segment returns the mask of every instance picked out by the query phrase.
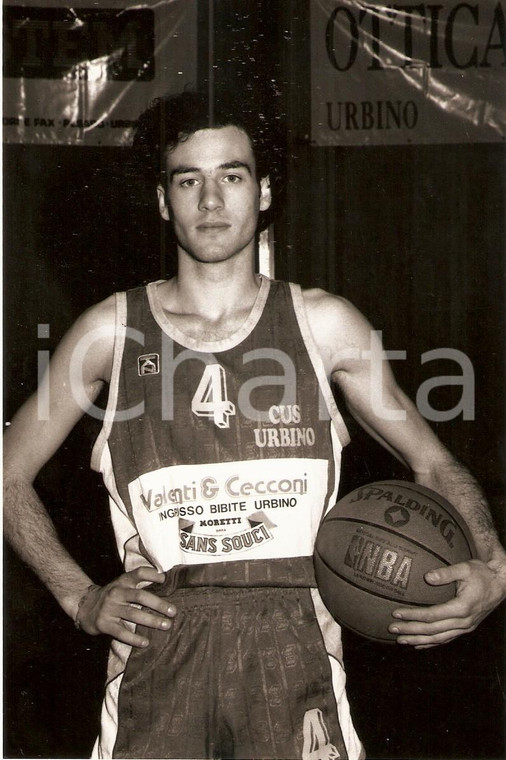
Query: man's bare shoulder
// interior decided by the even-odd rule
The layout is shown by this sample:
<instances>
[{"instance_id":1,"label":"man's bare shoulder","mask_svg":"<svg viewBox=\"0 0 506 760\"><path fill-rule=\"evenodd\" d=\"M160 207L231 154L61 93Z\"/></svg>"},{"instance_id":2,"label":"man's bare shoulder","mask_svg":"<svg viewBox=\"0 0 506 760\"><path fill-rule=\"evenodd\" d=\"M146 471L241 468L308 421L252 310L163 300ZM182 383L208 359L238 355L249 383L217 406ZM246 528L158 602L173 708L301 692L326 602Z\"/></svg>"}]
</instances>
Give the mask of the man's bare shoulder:
<instances>
[{"instance_id":1,"label":"man's bare shoulder","mask_svg":"<svg viewBox=\"0 0 506 760\"><path fill-rule=\"evenodd\" d=\"M321 313L328 316L344 314L351 308L354 308L348 300L341 296L335 295L328 292L321 288L310 288L302 290L305 305L308 312Z\"/></svg>"},{"instance_id":2,"label":"man's bare shoulder","mask_svg":"<svg viewBox=\"0 0 506 760\"><path fill-rule=\"evenodd\" d=\"M113 356L116 326L116 297L113 295L91 306L78 317L60 344L59 353L68 364L75 359L76 355L82 356L82 364L85 375L91 380L102 380L109 381L111 372Z\"/></svg>"},{"instance_id":3,"label":"man's bare shoulder","mask_svg":"<svg viewBox=\"0 0 506 760\"><path fill-rule=\"evenodd\" d=\"M89 330L104 328L114 327L116 319L116 296L113 294L103 300L94 304L88 308L80 315L76 321L75 326L84 331Z\"/></svg>"},{"instance_id":4,"label":"man's bare shoulder","mask_svg":"<svg viewBox=\"0 0 506 760\"><path fill-rule=\"evenodd\" d=\"M371 326L363 315L350 301L343 297L331 294L321 288L315 288L302 291L308 320L314 338L320 350L336 352L348 347L364 346L369 340Z\"/></svg>"},{"instance_id":5,"label":"man's bare shoulder","mask_svg":"<svg viewBox=\"0 0 506 760\"><path fill-rule=\"evenodd\" d=\"M47 414L39 415L39 394L35 393L23 404L11 421L5 441L8 447L6 455L11 476L18 477L31 483L39 471L65 439L82 415L96 399L105 382L110 380L114 347L115 319L115 296L88 308L74 323L61 340L53 355L43 381L48 389L47 396L49 403Z\"/></svg>"}]
</instances>

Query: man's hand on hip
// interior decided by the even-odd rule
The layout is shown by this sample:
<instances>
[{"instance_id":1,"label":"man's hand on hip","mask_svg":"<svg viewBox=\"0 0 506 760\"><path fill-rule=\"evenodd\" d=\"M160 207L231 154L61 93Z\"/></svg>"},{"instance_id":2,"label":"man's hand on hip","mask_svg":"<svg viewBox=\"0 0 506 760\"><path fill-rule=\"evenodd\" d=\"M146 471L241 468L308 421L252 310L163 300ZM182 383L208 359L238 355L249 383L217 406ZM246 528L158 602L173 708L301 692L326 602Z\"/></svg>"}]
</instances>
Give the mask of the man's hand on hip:
<instances>
[{"instance_id":1,"label":"man's hand on hip","mask_svg":"<svg viewBox=\"0 0 506 760\"><path fill-rule=\"evenodd\" d=\"M147 638L134 632L136 624L156 629L168 630L176 613L175 607L146 589L137 586L147 583L163 583L165 575L150 567L141 567L123 574L104 587L91 587L80 605L77 620L80 628L91 635L107 634L120 641L136 647L146 647L150 643Z\"/></svg>"}]
</instances>

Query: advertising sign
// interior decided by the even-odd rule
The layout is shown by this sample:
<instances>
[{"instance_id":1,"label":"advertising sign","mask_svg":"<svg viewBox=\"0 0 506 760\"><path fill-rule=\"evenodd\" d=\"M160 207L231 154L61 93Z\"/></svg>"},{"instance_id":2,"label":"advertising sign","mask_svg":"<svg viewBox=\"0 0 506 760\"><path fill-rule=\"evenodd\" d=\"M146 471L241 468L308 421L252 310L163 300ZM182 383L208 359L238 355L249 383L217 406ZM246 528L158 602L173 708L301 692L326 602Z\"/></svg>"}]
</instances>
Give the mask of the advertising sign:
<instances>
[{"instance_id":1,"label":"advertising sign","mask_svg":"<svg viewBox=\"0 0 506 760\"><path fill-rule=\"evenodd\" d=\"M133 2L129 0L108 0L104 7L89 0L76 0L70 7L54 0L10 0L3 8L4 57L3 112L4 141L10 143L121 145L129 143L137 117L153 98L170 91L181 91L186 85L195 86L197 62L197 18L196 0L160 0L153 2Z\"/></svg>"},{"instance_id":2,"label":"advertising sign","mask_svg":"<svg viewBox=\"0 0 506 760\"><path fill-rule=\"evenodd\" d=\"M427 4L365 2L361 0L311 0L311 50L312 140L317 145L342 145L428 143L502 142L506 137L506 37L505 4L496 0L480 0L468 3L454 0Z\"/></svg>"}]
</instances>

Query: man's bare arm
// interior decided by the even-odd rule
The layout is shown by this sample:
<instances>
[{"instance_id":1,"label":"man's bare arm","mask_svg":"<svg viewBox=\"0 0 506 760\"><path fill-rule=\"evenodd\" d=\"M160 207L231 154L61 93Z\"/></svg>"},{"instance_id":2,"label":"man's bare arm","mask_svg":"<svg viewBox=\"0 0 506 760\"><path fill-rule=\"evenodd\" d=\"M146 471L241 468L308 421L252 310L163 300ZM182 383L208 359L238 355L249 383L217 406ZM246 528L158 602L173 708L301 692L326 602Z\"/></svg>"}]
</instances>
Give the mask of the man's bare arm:
<instances>
[{"instance_id":1,"label":"man's bare arm","mask_svg":"<svg viewBox=\"0 0 506 760\"><path fill-rule=\"evenodd\" d=\"M382 360L382 350L378 336L360 313L350 303L319 291L308 291L305 295L310 325L325 362L328 374L339 386L353 415L366 430L411 469L416 481L440 493L456 506L466 520L473 535L481 560L437 569L425 577L429 583L440 584L458 582L457 598L443 605L398 611L396 627L402 641L420 647L446 642L465 632L472 630L506 595L506 555L497 535L483 492L466 468L459 463L442 444L410 400L397 385L387 361Z\"/></svg>"},{"instance_id":2,"label":"man's bare arm","mask_svg":"<svg viewBox=\"0 0 506 760\"><path fill-rule=\"evenodd\" d=\"M16 551L49 588L67 614L75 620L80 603L92 582L61 544L53 523L33 487L33 482L41 468L53 455L86 410L86 403L92 404L110 376L114 341L114 299L109 299L83 314L67 334L56 351L43 383L45 396L49 395L49 413L40 414L37 395L32 396L16 414L4 437L4 528L7 539ZM137 646L146 645L146 640L135 634L124 624L124 620L163 628L168 627L167 614L173 615L173 610L151 593L137 588L138 583L161 581L164 576L152 568L142 568L126 574L102 589L96 587L90 590L79 612L79 620L83 629L92 634L103 632ZM80 347L92 334L93 340L89 350L76 362ZM153 613L136 609L132 604L140 604L152 609Z\"/></svg>"},{"instance_id":3,"label":"man's bare arm","mask_svg":"<svg viewBox=\"0 0 506 760\"><path fill-rule=\"evenodd\" d=\"M102 307L103 314L87 314L80 318L62 341L38 392L49 396L49 413L40 413L38 395L34 394L18 411L7 430L4 439L4 528L7 539L25 562L32 567L55 596L67 614L75 618L78 603L91 581L70 556L60 542L53 524L35 491L32 484L41 467L50 459L85 411L75 400L70 374L71 357L83 336L104 322L105 311ZM83 378L83 388L92 404L107 378L107 358L112 351L110 342L102 341L83 369L87 376Z\"/></svg>"}]
</instances>

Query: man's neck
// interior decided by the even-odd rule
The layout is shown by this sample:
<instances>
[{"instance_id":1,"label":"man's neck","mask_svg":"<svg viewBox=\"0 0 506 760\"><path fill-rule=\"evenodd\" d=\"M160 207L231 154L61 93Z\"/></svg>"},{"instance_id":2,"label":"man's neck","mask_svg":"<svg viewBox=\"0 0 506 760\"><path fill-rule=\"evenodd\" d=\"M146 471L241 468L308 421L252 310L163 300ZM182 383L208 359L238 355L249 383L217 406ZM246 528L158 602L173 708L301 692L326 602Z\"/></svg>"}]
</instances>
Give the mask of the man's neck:
<instances>
[{"instance_id":1,"label":"man's neck","mask_svg":"<svg viewBox=\"0 0 506 760\"><path fill-rule=\"evenodd\" d=\"M170 311L182 314L192 314L213 322L221 321L227 317L251 308L257 296L261 280L255 273L252 260L238 257L224 262L204 263L185 257L179 257L178 275L171 281L171 289L167 291L168 301L165 306Z\"/></svg>"}]
</instances>

